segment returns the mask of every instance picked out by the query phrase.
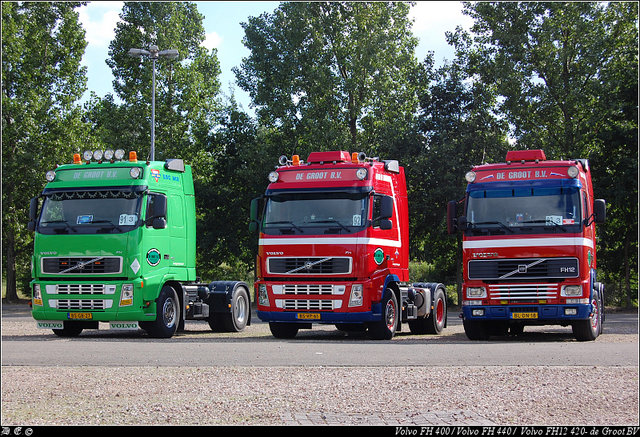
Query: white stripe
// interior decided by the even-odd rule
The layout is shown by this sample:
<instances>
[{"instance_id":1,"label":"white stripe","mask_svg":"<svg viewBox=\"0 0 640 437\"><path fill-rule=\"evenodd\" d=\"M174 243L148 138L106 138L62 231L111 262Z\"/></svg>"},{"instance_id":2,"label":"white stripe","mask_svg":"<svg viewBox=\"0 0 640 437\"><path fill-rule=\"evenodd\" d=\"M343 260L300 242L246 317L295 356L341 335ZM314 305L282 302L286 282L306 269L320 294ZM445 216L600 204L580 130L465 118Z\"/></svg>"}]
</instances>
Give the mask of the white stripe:
<instances>
[{"instance_id":1,"label":"white stripe","mask_svg":"<svg viewBox=\"0 0 640 437\"><path fill-rule=\"evenodd\" d=\"M263 246L280 245L286 246L291 245L334 245L338 244L342 245L353 244L364 244L380 246L401 247L400 241L374 238L274 238L270 239L259 239L259 245Z\"/></svg>"},{"instance_id":2,"label":"white stripe","mask_svg":"<svg viewBox=\"0 0 640 437\"><path fill-rule=\"evenodd\" d=\"M593 249L593 242L591 239L576 237L566 237L562 238L540 238L536 239L532 238L522 239L479 240L467 241L463 241L463 249L476 249L499 248L533 247L566 246L585 246Z\"/></svg>"}]
</instances>

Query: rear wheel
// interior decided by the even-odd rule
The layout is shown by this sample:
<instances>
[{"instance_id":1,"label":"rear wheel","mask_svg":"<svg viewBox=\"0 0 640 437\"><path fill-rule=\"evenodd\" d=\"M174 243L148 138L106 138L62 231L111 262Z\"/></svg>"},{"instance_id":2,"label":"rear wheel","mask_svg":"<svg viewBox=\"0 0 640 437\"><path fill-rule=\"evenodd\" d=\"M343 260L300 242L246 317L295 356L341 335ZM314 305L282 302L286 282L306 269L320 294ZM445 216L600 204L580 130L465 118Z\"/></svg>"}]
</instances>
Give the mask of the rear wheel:
<instances>
[{"instance_id":1,"label":"rear wheel","mask_svg":"<svg viewBox=\"0 0 640 437\"><path fill-rule=\"evenodd\" d=\"M426 327L429 334L440 334L443 330L446 323L447 307L445 294L443 288L438 288L435 293L433 307L430 318L430 323L428 323Z\"/></svg>"},{"instance_id":2,"label":"rear wheel","mask_svg":"<svg viewBox=\"0 0 640 437\"><path fill-rule=\"evenodd\" d=\"M180 318L180 309L178 297L174 289L169 286L164 286L156 302L157 307L156 312L156 320L152 322L148 322L145 326L150 336L157 338L170 338L175 334Z\"/></svg>"},{"instance_id":3,"label":"rear wheel","mask_svg":"<svg viewBox=\"0 0 640 437\"><path fill-rule=\"evenodd\" d=\"M399 314L396 296L391 289L387 289L381 302L382 306L382 312L381 319L376 322L372 322L369 329L373 338L376 339L389 340L395 335Z\"/></svg>"},{"instance_id":4,"label":"rear wheel","mask_svg":"<svg viewBox=\"0 0 640 437\"><path fill-rule=\"evenodd\" d=\"M239 332L245 329L249 319L250 306L249 295L247 291L244 287L238 287L233 294L231 301L231 307L229 313L225 314L216 314L217 318L219 318L222 329L229 332ZM210 325L213 330L216 330L217 324L212 324L210 320Z\"/></svg>"}]
</instances>

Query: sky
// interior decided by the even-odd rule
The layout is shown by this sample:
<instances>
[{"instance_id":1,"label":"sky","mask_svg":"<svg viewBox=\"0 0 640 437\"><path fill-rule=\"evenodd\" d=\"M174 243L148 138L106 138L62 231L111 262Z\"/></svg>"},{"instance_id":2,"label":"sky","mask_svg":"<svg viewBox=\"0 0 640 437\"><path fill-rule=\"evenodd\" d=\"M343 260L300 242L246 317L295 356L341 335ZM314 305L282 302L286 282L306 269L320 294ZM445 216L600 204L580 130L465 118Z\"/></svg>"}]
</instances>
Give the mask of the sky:
<instances>
[{"instance_id":1,"label":"sky","mask_svg":"<svg viewBox=\"0 0 640 437\"><path fill-rule=\"evenodd\" d=\"M280 2L258 1L213 1L211 2L195 2L200 13L205 17L203 23L206 35L203 45L208 49L216 48L222 72L221 76L222 92L228 96L232 88L237 102L249 113L253 113L248 94L235 85L235 77L232 71L233 67L240 66L242 59L249 56L249 50L241 43L245 32L239 23L247 21L249 16L258 16L264 12L271 13L277 8ZM114 94L112 87L113 76L110 69L106 64L109 44L113 38L123 3L115 1L93 1L78 9L80 21L86 32L87 45L82 63L87 69L87 90L79 103L87 102L91 91L103 98L108 92ZM471 27L473 20L461 13L462 3L455 1L418 1L411 9L410 15L414 20L413 31L419 42L416 53L418 59L423 60L429 51L433 51L437 67L442 64L444 59L450 60L454 59L454 49L446 43L445 32L454 30L459 25L467 29ZM170 48L160 47L161 50Z\"/></svg>"}]
</instances>

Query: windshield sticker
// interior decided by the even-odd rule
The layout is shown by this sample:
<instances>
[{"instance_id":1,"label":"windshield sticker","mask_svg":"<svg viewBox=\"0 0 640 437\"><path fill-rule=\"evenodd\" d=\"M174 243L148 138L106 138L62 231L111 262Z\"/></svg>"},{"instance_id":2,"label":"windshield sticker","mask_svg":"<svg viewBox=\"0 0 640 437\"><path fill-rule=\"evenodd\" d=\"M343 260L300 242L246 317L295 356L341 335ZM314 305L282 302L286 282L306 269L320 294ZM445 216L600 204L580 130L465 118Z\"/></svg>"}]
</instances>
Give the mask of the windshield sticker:
<instances>
[{"instance_id":1,"label":"windshield sticker","mask_svg":"<svg viewBox=\"0 0 640 437\"><path fill-rule=\"evenodd\" d=\"M134 226L136 223L138 218L137 214L121 214L120 213L118 225L123 225Z\"/></svg>"},{"instance_id":2,"label":"windshield sticker","mask_svg":"<svg viewBox=\"0 0 640 437\"><path fill-rule=\"evenodd\" d=\"M359 214L354 214L352 220L353 226L361 226L361 215Z\"/></svg>"},{"instance_id":3,"label":"windshield sticker","mask_svg":"<svg viewBox=\"0 0 640 437\"><path fill-rule=\"evenodd\" d=\"M81 224L92 223L93 219L93 215L79 215L81 216L77 216L77 219L76 224Z\"/></svg>"},{"instance_id":4,"label":"windshield sticker","mask_svg":"<svg viewBox=\"0 0 640 437\"><path fill-rule=\"evenodd\" d=\"M150 265L155 267L156 266L160 263L160 254L158 250L154 248L155 249L150 249L147 254L147 261Z\"/></svg>"}]
</instances>

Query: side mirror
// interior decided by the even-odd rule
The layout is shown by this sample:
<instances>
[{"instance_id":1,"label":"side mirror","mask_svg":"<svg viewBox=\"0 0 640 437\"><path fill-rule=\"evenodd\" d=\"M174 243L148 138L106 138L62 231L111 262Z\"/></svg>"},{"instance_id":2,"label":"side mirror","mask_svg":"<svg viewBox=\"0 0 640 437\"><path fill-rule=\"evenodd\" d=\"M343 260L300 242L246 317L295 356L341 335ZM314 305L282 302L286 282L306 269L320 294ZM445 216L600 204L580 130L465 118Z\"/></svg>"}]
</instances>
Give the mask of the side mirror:
<instances>
[{"instance_id":1,"label":"side mirror","mask_svg":"<svg viewBox=\"0 0 640 437\"><path fill-rule=\"evenodd\" d=\"M166 217L167 213L167 199L166 195L160 194L155 195L154 204L154 217Z\"/></svg>"},{"instance_id":2,"label":"side mirror","mask_svg":"<svg viewBox=\"0 0 640 437\"><path fill-rule=\"evenodd\" d=\"M447 229L449 235L453 235L456 233L457 229L456 215L457 215L457 201L450 201L447 205Z\"/></svg>"},{"instance_id":3,"label":"side mirror","mask_svg":"<svg viewBox=\"0 0 640 437\"><path fill-rule=\"evenodd\" d=\"M383 230L388 230L392 229L392 221L389 219L381 219L380 222L380 229Z\"/></svg>"},{"instance_id":4,"label":"side mirror","mask_svg":"<svg viewBox=\"0 0 640 437\"><path fill-rule=\"evenodd\" d=\"M457 220L457 226L459 230L464 231L468 229L466 216L460 216Z\"/></svg>"},{"instance_id":5,"label":"side mirror","mask_svg":"<svg viewBox=\"0 0 640 437\"><path fill-rule=\"evenodd\" d=\"M29 217L29 221L27 227L29 232L34 232L36 227L36 223L38 212L38 203L39 197L35 197L30 200Z\"/></svg>"},{"instance_id":6,"label":"side mirror","mask_svg":"<svg viewBox=\"0 0 640 437\"><path fill-rule=\"evenodd\" d=\"M595 199L594 202L593 208L595 216L595 223L600 224L604 223L606 220L606 201L603 199Z\"/></svg>"},{"instance_id":7,"label":"side mirror","mask_svg":"<svg viewBox=\"0 0 640 437\"><path fill-rule=\"evenodd\" d=\"M153 223L152 225L154 229L164 229L167 227L167 223L165 218L163 217L153 218Z\"/></svg>"},{"instance_id":8,"label":"side mirror","mask_svg":"<svg viewBox=\"0 0 640 437\"><path fill-rule=\"evenodd\" d=\"M389 219L392 217L393 213L393 198L389 196L382 196L381 198L380 209L380 218L383 219Z\"/></svg>"},{"instance_id":9,"label":"side mirror","mask_svg":"<svg viewBox=\"0 0 640 437\"><path fill-rule=\"evenodd\" d=\"M250 206L250 216L249 231L253 232L257 231L259 227L258 216L259 207L259 203L262 197L259 197L252 200Z\"/></svg>"}]
</instances>

